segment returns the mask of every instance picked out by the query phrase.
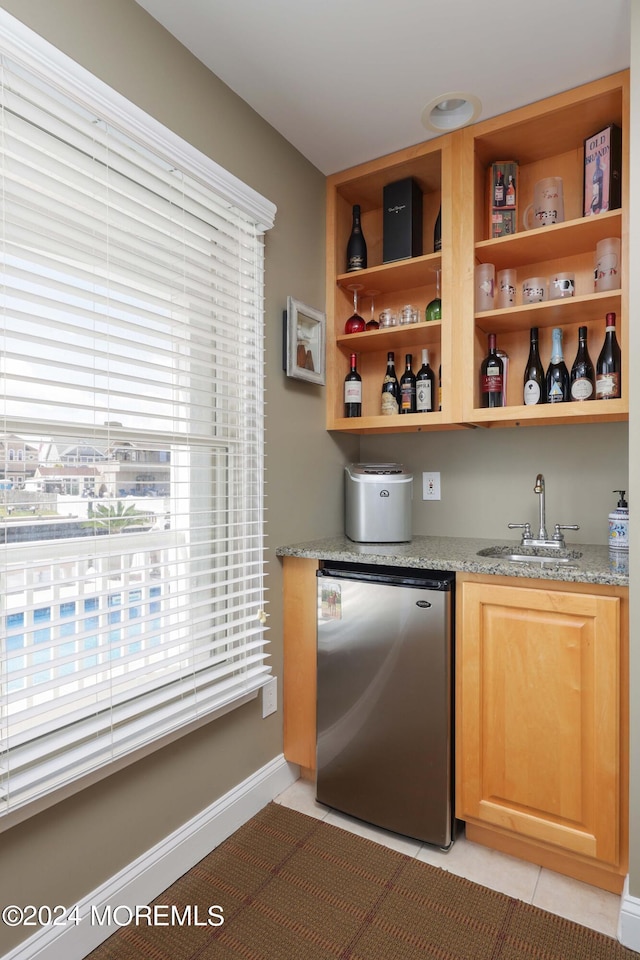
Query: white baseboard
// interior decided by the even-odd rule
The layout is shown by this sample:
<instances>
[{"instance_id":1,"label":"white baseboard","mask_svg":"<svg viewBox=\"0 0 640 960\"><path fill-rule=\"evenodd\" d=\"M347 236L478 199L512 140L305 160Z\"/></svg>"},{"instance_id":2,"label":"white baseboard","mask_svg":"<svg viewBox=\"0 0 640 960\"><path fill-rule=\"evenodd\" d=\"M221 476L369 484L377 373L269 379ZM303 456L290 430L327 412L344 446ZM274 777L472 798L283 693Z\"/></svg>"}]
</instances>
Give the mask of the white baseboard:
<instances>
[{"instance_id":1,"label":"white baseboard","mask_svg":"<svg viewBox=\"0 0 640 960\"><path fill-rule=\"evenodd\" d=\"M65 926L43 927L4 956L1 960L81 960L120 927L117 923L105 927L92 920L92 909L101 918L106 907L124 907L115 915L118 920L131 908L149 903L299 777L299 767L289 763L280 755L126 867L95 890L78 904L73 919Z\"/></svg>"},{"instance_id":2,"label":"white baseboard","mask_svg":"<svg viewBox=\"0 0 640 960\"><path fill-rule=\"evenodd\" d=\"M618 928L618 938L622 945L637 952L640 952L640 898L635 897L630 895L628 889L628 876L625 881L622 897Z\"/></svg>"}]
</instances>

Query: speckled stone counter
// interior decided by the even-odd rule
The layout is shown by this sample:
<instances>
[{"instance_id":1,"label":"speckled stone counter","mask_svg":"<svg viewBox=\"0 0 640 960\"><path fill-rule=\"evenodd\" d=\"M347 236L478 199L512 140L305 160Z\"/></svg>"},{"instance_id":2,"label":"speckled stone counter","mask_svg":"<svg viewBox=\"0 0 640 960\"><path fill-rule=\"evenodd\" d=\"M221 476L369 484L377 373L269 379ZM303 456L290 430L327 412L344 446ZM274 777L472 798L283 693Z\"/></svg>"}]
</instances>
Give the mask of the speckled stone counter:
<instances>
[{"instance_id":1,"label":"speckled stone counter","mask_svg":"<svg viewBox=\"0 0 640 960\"><path fill-rule=\"evenodd\" d=\"M628 586L628 562L626 556L617 556L605 546L567 543L567 550L571 557L570 565L554 564L552 556L543 563L526 563L509 561L503 558L479 556L478 552L491 547L502 547L507 553L521 553L518 541L444 537L414 536L410 543L390 544L356 544L343 535L276 548L276 555L323 560L398 566L480 574L621 586Z\"/></svg>"}]
</instances>

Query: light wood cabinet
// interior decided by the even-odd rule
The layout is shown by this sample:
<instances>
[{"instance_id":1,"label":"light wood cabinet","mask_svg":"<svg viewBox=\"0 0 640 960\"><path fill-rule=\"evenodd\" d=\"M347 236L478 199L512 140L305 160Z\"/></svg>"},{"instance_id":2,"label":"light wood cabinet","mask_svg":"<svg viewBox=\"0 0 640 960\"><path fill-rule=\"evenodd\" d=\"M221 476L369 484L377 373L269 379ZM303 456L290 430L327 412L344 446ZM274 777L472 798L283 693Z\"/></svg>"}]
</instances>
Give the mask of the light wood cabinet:
<instances>
[{"instance_id":1,"label":"light wood cabinet","mask_svg":"<svg viewBox=\"0 0 640 960\"><path fill-rule=\"evenodd\" d=\"M457 598L456 706L456 815L467 822L467 837L614 891L620 892L626 870L627 720L626 691L627 685L626 590L607 587L527 581L460 575Z\"/></svg>"},{"instance_id":2,"label":"light wood cabinet","mask_svg":"<svg viewBox=\"0 0 640 960\"><path fill-rule=\"evenodd\" d=\"M479 424L485 426L624 420L628 417L628 354L626 282L618 291L593 293L594 249L599 238L618 237L623 241L623 281L628 272L628 75L626 71L501 116L353 168L327 178L327 429L359 433L377 433L451 429ZM594 363L604 338L604 318L608 311L617 313L617 330L624 360L622 399L525 407L522 403L522 376L528 352L530 327L539 326L542 361L548 364L553 326L563 327L565 360L570 368L576 350L578 325L587 325L591 356ZM497 160L518 161L519 219L532 198L534 182L546 176L562 176L564 185L565 223L527 231L519 222L517 234L497 239L488 238L488 165ZM520 303L508 309L474 313L474 268L477 263L493 263L497 271L508 266L516 269L518 289L526 277L570 271L576 274L576 297L527 306ZM623 209L583 218L583 139L612 121L623 127ZM421 347L429 347L431 368L442 369L442 410L427 414L380 416L380 389L386 366L387 351L394 351L398 377L403 372L405 352L414 354L414 372L418 371ZM417 180L423 193L423 256L382 264L383 185L411 176ZM368 321L372 295L377 316L386 307L399 311L406 302L417 305L421 316L435 293L435 270L441 269L442 319L346 336L343 325L353 311L352 285L359 285L360 313ZM487 349L487 333L496 333L499 347L510 356L507 407L488 410L479 407L479 367ZM369 265L366 270L344 274L352 205L360 204ZM343 417L343 386L351 352L356 352L363 383L363 417L351 419ZM439 207L442 211L442 251L433 253L433 228Z\"/></svg>"},{"instance_id":3,"label":"light wood cabinet","mask_svg":"<svg viewBox=\"0 0 640 960\"><path fill-rule=\"evenodd\" d=\"M316 691L317 687L316 642L317 597L316 574L319 564L317 560L293 557L283 557L284 616L283 629L284 634L283 657L283 724L284 756L289 762L298 764L308 773L316 768Z\"/></svg>"}]
</instances>

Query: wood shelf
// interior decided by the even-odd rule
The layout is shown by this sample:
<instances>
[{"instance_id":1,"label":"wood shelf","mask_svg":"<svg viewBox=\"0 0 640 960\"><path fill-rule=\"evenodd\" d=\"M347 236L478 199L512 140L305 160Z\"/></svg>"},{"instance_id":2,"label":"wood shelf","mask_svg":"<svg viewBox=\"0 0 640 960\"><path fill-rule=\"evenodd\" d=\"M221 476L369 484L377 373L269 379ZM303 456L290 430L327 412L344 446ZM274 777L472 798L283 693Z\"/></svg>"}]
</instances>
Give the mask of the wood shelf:
<instances>
[{"instance_id":1,"label":"wood shelf","mask_svg":"<svg viewBox=\"0 0 640 960\"><path fill-rule=\"evenodd\" d=\"M370 289L382 294L411 289L435 283L436 271L441 269L441 253L434 253L378 265L362 270L339 275L336 279L337 284L341 289L350 291L356 283L364 296Z\"/></svg>"},{"instance_id":2,"label":"wood shelf","mask_svg":"<svg viewBox=\"0 0 640 960\"><path fill-rule=\"evenodd\" d=\"M480 263L493 263L497 271L502 269L518 267L543 261L556 260L560 261L559 270L563 258L569 253L573 255L595 252L597 242L608 237L621 237L622 225L622 210L615 210L595 216L579 218L554 225L521 232L505 237L481 241L475 245L476 260Z\"/></svg>"},{"instance_id":3,"label":"wood shelf","mask_svg":"<svg viewBox=\"0 0 640 960\"><path fill-rule=\"evenodd\" d=\"M540 328L578 324L583 324L595 319L602 319L604 328L604 318L608 312L620 313L622 292L618 290L583 296L579 296L556 300L549 300L539 303L515 306L507 309L485 311L475 314L476 329L485 333L509 333L515 330L528 330L535 325Z\"/></svg>"},{"instance_id":4,"label":"wood shelf","mask_svg":"<svg viewBox=\"0 0 640 960\"><path fill-rule=\"evenodd\" d=\"M394 327L368 331L354 334L344 334L336 337L336 344L347 357L351 352L364 353L387 351L410 352L410 348L423 347L428 347L440 341L442 321L422 321L417 323L401 325Z\"/></svg>"}]
</instances>

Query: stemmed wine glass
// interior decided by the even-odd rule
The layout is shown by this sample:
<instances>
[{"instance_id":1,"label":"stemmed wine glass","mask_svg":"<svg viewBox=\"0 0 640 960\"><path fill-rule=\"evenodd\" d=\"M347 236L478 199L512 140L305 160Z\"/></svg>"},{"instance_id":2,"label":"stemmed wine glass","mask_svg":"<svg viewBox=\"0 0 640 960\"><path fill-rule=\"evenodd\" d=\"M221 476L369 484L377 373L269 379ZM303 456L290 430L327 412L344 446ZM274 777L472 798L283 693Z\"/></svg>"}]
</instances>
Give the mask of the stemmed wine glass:
<instances>
[{"instance_id":1,"label":"stemmed wine glass","mask_svg":"<svg viewBox=\"0 0 640 960\"><path fill-rule=\"evenodd\" d=\"M376 290L366 290L366 295L371 297L371 316L370 320L366 324L366 331L374 330L379 328L379 324L375 317L375 312L374 299L380 291Z\"/></svg>"},{"instance_id":2,"label":"stemmed wine glass","mask_svg":"<svg viewBox=\"0 0 640 960\"><path fill-rule=\"evenodd\" d=\"M365 320L358 314L358 291L363 289L363 284L351 284L346 288L353 291L354 312L345 323L345 333L347 334L363 332L366 328Z\"/></svg>"}]
</instances>

